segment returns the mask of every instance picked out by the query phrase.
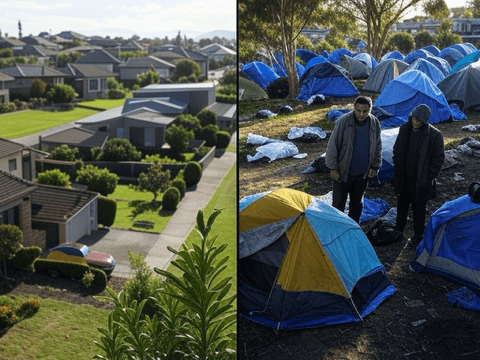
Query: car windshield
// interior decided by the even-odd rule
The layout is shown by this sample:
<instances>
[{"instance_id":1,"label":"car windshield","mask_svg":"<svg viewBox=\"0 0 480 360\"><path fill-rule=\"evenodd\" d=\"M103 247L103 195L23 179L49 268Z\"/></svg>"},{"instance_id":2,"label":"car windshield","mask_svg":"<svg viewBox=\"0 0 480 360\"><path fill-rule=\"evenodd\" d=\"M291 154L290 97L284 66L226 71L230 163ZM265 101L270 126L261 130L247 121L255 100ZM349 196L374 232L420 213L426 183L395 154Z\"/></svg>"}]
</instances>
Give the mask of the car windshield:
<instances>
[{"instance_id":1,"label":"car windshield","mask_svg":"<svg viewBox=\"0 0 480 360\"><path fill-rule=\"evenodd\" d=\"M82 253L85 258L91 251L89 247L85 245L81 247L80 250Z\"/></svg>"}]
</instances>

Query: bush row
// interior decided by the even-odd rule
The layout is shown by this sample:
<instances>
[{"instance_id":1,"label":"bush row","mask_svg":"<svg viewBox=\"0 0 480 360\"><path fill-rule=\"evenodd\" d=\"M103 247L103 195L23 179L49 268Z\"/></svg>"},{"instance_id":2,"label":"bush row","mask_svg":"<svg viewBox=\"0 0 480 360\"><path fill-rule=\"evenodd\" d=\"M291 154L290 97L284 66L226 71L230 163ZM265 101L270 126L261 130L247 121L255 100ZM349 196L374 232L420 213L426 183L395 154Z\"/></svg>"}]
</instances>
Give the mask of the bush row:
<instances>
[{"instance_id":1,"label":"bush row","mask_svg":"<svg viewBox=\"0 0 480 360\"><path fill-rule=\"evenodd\" d=\"M29 317L30 317L36 313L40 307L40 300L36 298L28 299L23 300L23 299L19 302L18 298L13 299L7 296L0 296L0 330L5 329L12 326L18 322Z\"/></svg>"}]
</instances>

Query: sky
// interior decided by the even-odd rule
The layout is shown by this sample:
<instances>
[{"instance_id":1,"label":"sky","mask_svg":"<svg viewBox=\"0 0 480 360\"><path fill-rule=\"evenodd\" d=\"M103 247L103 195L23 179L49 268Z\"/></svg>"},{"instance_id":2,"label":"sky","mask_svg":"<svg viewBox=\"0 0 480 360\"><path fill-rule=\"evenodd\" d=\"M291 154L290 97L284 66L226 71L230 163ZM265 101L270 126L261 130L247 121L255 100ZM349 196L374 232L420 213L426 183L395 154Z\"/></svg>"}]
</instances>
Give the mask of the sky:
<instances>
[{"instance_id":1,"label":"sky","mask_svg":"<svg viewBox=\"0 0 480 360\"><path fill-rule=\"evenodd\" d=\"M0 0L0 29L3 36L18 37L19 33L18 25L19 19L22 26L22 36L37 35L41 32L45 31L54 35L64 31L73 31L88 36L94 35L129 38L135 34L141 37L155 38L174 37L181 31L181 35L190 38L215 30L236 31L236 12L237 4L236 0L80 0Z\"/></svg>"},{"instance_id":2,"label":"sky","mask_svg":"<svg viewBox=\"0 0 480 360\"><path fill-rule=\"evenodd\" d=\"M469 2L469 0L449 0L445 0L446 4L447 4L448 8L452 8L466 6L467 1ZM404 18L406 19L414 17L416 15L425 15L420 11L421 7L419 5L417 10L411 10Z\"/></svg>"}]
</instances>

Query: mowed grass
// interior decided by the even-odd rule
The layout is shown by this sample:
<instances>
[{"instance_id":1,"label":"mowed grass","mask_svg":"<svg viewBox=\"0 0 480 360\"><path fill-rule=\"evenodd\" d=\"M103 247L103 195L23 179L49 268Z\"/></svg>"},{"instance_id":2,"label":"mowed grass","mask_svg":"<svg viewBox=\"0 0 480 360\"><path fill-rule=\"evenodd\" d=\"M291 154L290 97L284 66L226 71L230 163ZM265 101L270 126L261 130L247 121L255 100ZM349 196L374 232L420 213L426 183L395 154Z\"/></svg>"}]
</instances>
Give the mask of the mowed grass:
<instances>
[{"instance_id":1,"label":"mowed grass","mask_svg":"<svg viewBox=\"0 0 480 360\"><path fill-rule=\"evenodd\" d=\"M94 345L93 340L99 341L100 335L96 327L104 327L107 322L109 310L95 308L89 305L76 305L51 299L41 299L41 304L37 314L16 324L7 331L0 339L0 360L59 359L79 360L90 359L100 350Z\"/></svg>"},{"instance_id":2,"label":"mowed grass","mask_svg":"<svg viewBox=\"0 0 480 360\"><path fill-rule=\"evenodd\" d=\"M42 131L92 115L99 112L97 111L88 109L74 108L73 110L65 111L56 111L28 110L0 115L0 137L12 139L29 135Z\"/></svg>"},{"instance_id":3,"label":"mowed grass","mask_svg":"<svg viewBox=\"0 0 480 360\"><path fill-rule=\"evenodd\" d=\"M111 226L114 228L140 230L150 232L156 232L160 233L166 226L174 212L171 211L167 212L161 210L161 200L164 193L158 193L156 202L152 203L154 193L137 191L127 185L117 185L115 192L107 197L117 200L117 210L114 224ZM153 223L155 227L148 229L149 228L133 227L135 221L148 221Z\"/></svg>"},{"instance_id":4,"label":"mowed grass","mask_svg":"<svg viewBox=\"0 0 480 360\"><path fill-rule=\"evenodd\" d=\"M78 103L78 104L86 106L90 106L107 110L107 109L111 109L116 107L123 106L125 102L125 98L123 99L98 99L87 101L83 101ZM132 94L128 94L130 95L126 98L132 97Z\"/></svg>"}]
</instances>

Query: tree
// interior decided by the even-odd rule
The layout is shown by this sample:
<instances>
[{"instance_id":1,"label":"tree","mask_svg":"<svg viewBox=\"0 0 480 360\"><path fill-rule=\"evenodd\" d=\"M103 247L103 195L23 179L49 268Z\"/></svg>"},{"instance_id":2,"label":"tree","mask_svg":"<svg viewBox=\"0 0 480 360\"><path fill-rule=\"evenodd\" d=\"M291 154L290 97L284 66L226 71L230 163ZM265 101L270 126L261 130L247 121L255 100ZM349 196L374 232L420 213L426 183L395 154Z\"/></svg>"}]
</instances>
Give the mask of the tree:
<instances>
[{"instance_id":1,"label":"tree","mask_svg":"<svg viewBox=\"0 0 480 360\"><path fill-rule=\"evenodd\" d=\"M280 50L283 56L283 60L289 82L289 97L294 98L298 95L299 89L299 81L296 66L296 42L297 38L306 25L310 23L314 14L322 0L306 0L302 1L290 0L240 0L238 4L239 24L239 37L246 40L246 46L250 46L253 49L266 48Z\"/></svg>"},{"instance_id":2,"label":"tree","mask_svg":"<svg viewBox=\"0 0 480 360\"><path fill-rule=\"evenodd\" d=\"M381 58L383 47L390 29L395 23L405 15L407 11L416 5L422 0L406 0L402 1L390 0L334 0L336 7L345 10L351 17L365 24L367 32L367 51L378 60Z\"/></svg>"},{"instance_id":3,"label":"tree","mask_svg":"<svg viewBox=\"0 0 480 360\"><path fill-rule=\"evenodd\" d=\"M185 60L181 60L176 63L174 72L172 76L172 80L176 81L180 78L183 77L190 78L188 77L194 76L198 79L200 77L201 73L201 69L200 67L195 61L187 59L183 59Z\"/></svg>"},{"instance_id":4,"label":"tree","mask_svg":"<svg viewBox=\"0 0 480 360\"><path fill-rule=\"evenodd\" d=\"M200 121L200 122L203 128L204 127L211 124L216 125L217 123L217 117L216 113L211 110L204 108L197 113L196 116Z\"/></svg>"},{"instance_id":5,"label":"tree","mask_svg":"<svg viewBox=\"0 0 480 360\"><path fill-rule=\"evenodd\" d=\"M53 170L48 170L38 174L37 175L35 182L42 184L63 187L71 187L70 178L68 174L63 172L58 169L51 169Z\"/></svg>"},{"instance_id":6,"label":"tree","mask_svg":"<svg viewBox=\"0 0 480 360\"><path fill-rule=\"evenodd\" d=\"M176 155L182 154L188 147L188 141L194 138L194 133L192 130L188 130L182 126L174 124L167 128L165 136L166 141L170 146L171 151Z\"/></svg>"},{"instance_id":7,"label":"tree","mask_svg":"<svg viewBox=\"0 0 480 360\"><path fill-rule=\"evenodd\" d=\"M447 5L444 0L428 0L423 4L423 8L426 14L430 15L432 18L437 19L443 19L448 18L450 11Z\"/></svg>"},{"instance_id":8,"label":"tree","mask_svg":"<svg viewBox=\"0 0 480 360\"><path fill-rule=\"evenodd\" d=\"M418 49L425 47L425 46L433 44L434 40L433 36L426 30L425 30L416 34L414 38L415 43L415 47Z\"/></svg>"},{"instance_id":9,"label":"tree","mask_svg":"<svg viewBox=\"0 0 480 360\"><path fill-rule=\"evenodd\" d=\"M68 161L74 162L76 159L77 154L78 156L78 148L74 147L72 148L65 144L61 144L63 145L58 146L51 151L49 157L50 158L55 160Z\"/></svg>"},{"instance_id":10,"label":"tree","mask_svg":"<svg viewBox=\"0 0 480 360\"><path fill-rule=\"evenodd\" d=\"M22 26L20 20L18 22L19 35L19 39L23 38L22 37Z\"/></svg>"},{"instance_id":11,"label":"tree","mask_svg":"<svg viewBox=\"0 0 480 360\"><path fill-rule=\"evenodd\" d=\"M389 38L388 42L387 47L390 51L396 49L404 54L408 54L409 53L414 49L414 39L412 35L408 33L404 32L398 32L394 34Z\"/></svg>"},{"instance_id":12,"label":"tree","mask_svg":"<svg viewBox=\"0 0 480 360\"><path fill-rule=\"evenodd\" d=\"M52 101L56 103L65 103L72 102L78 94L75 91L73 87L67 84L55 84L46 92L46 96L47 100Z\"/></svg>"},{"instance_id":13,"label":"tree","mask_svg":"<svg viewBox=\"0 0 480 360\"><path fill-rule=\"evenodd\" d=\"M47 85L46 84L42 79L37 78L32 81L30 91L30 97L33 98L39 98L44 96Z\"/></svg>"},{"instance_id":14,"label":"tree","mask_svg":"<svg viewBox=\"0 0 480 360\"><path fill-rule=\"evenodd\" d=\"M237 72L232 70L229 70L224 73L222 77L219 81L221 85L225 85L230 84L236 85L237 76Z\"/></svg>"},{"instance_id":15,"label":"tree","mask_svg":"<svg viewBox=\"0 0 480 360\"><path fill-rule=\"evenodd\" d=\"M460 35L452 33L451 28L452 30L452 21L448 19L442 20L442 22L436 32L434 38L434 42L437 47L441 49L457 43L464 43Z\"/></svg>"},{"instance_id":16,"label":"tree","mask_svg":"<svg viewBox=\"0 0 480 360\"><path fill-rule=\"evenodd\" d=\"M152 84L158 84L159 80L160 80L160 76L156 70L152 66L148 71L141 73L137 74L136 76L136 80L138 84L142 87Z\"/></svg>"},{"instance_id":17,"label":"tree","mask_svg":"<svg viewBox=\"0 0 480 360\"><path fill-rule=\"evenodd\" d=\"M114 138L107 141L105 145L98 158L99 160L108 161L139 161L141 158L141 152L136 149L131 143L128 139L122 138Z\"/></svg>"},{"instance_id":18,"label":"tree","mask_svg":"<svg viewBox=\"0 0 480 360\"><path fill-rule=\"evenodd\" d=\"M152 202L156 201L157 196L159 192L163 192L169 187L170 183L170 170L163 171L161 163L155 162L148 168L147 172L143 172L139 174L138 181L138 189L142 191L148 191L153 193L154 197Z\"/></svg>"},{"instance_id":19,"label":"tree","mask_svg":"<svg viewBox=\"0 0 480 360\"><path fill-rule=\"evenodd\" d=\"M471 10L473 18L479 18L480 16L480 0L470 0L469 2L469 6Z\"/></svg>"},{"instance_id":20,"label":"tree","mask_svg":"<svg viewBox=\"0 0 480 360\"><path fill-rule=\"evenodd\" d=\"M188 130L192 130L194 133L194 137L198 137L199 134L201 130L202 126L199 119L193 115L191 114L186 113L184 114L180 114L177 118L177 124L182 126L186 129Z\"/></svg>"},{"instance_id":21,"label":"tree","mask_svg":"<svg viewBox=\"0 0 480 360\"><path fill-rule=\"evenodd\" d=\"M110 172L107 168L101 169L93 165L87 165L82 169L77 172L76 182L82 184L87 185L89 191L97 192L104 196L107 196L115 191L119 178L117 174Z\"/></svg>"},{"instance_id":22,"label":"tree","mask_svg":"<svg viewBox=\"0 0 480 360\"><path fill-rule=\"evenodd\" d=\"M21 249L22 245L23 237L23 233L18 226L10 224L0 224L0 260L3 260L4 268L4 276L7 276L6 264L6 260L13 258L16 253Z\"/></svg>"}]
</instances>

